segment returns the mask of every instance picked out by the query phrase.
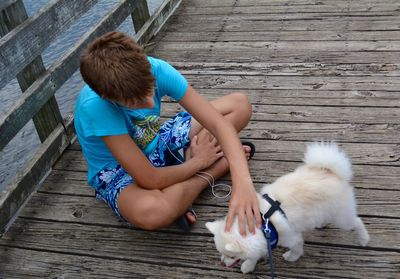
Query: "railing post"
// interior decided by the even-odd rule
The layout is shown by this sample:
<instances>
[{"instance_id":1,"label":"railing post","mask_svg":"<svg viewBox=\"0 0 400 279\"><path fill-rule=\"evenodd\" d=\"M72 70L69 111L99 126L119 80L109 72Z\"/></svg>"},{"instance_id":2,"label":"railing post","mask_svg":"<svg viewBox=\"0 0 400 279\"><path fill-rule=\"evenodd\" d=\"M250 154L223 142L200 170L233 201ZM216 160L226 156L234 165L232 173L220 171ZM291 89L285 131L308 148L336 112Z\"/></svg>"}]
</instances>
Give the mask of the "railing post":
<instances>
[{"instance_id":1,"label":"railing post","mask_svg":"<svg viewBox=\"0 0 400 279\"><path fill-rule=\"evenodd\" d=\"M57 104L55 97L53 96L37 114L33 118L34 123L41 142L45 140L57 126L63 120ZM19 0L0 12L0 36L3 36L19 25L28 18L24 5L22 0ZM38 56L17 75L17 80L23 93L46 69L40 56Z\"/></svg>"},{"instance_id":2,"label":"railing post","mask_svg":"<svg viewBox=\"0 0 400 279\"><path fill-rule=\"evenodd\" d=\"M147 1L145 0L139 0L137 6L131 15L132 17L134 28L136 33L138 33L141 28L149 18L150 16Z\"/></svg>"}]
</instances>

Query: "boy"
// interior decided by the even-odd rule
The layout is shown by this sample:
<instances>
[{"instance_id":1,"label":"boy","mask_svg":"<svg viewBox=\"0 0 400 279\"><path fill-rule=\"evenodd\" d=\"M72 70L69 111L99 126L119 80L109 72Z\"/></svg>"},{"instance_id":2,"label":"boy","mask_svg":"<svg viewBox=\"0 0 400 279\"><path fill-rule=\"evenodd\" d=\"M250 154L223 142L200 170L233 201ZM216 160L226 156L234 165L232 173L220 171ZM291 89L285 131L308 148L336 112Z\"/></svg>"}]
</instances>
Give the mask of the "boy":
<instances>
[{"instance_id":1,"label":"boy","mask_svg":"<svg viewBox=\"0 0 400 279\"><path fill-rule=\"evenodd\" d=\"M255 233L255 226L260 227L261 222L256 195L249 172L245 152L249 158L249 147L241 145L237 134L249 121L251 114L251 107L245 95L238 93L228 95L213 101L208 102L191 87L180 73L167 63L161 60L146 56L143 49L124 33L110 32L98 38L88 46L81 56L80 69L83 78L87 85L81 90L75 109L75 127L83 153L88 163L88 182L96 191L96 196L106 202L121 219L143 229L154 230L168 225L184 213L190 224L195 222L195 215L187 211L194 200L208 184L205 179L195 175L198 171L205 171L217 179L230 170L233 183L228 215L226 230L230 230L233 220L237 215L240 223L240 232L245 235L247 225L251 233ZM187 111L178 114L164 124L160 125L160 100L163 95L168 95L180 103ZM186 150L186 162L179 158L178 149Z\"/></svg>"}]
</instances>

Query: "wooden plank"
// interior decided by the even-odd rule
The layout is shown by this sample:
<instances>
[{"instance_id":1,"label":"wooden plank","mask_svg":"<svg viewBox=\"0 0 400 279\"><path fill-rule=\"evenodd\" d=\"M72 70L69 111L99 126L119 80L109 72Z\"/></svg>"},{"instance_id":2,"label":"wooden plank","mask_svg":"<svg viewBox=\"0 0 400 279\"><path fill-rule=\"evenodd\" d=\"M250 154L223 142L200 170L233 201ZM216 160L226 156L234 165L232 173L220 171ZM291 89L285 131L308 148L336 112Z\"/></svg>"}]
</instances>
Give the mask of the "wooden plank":
<instances>
[{"instance_id":1,"label":"wooden plank","mask_svg":"<svg viewBox=\"0 0 400 279\"><path fill-rule=\"evenodd\" d=\"M0 38L6 35L8 33L17 26L27 19L27 15L22 0L13 0L11 1L7 1L6 0L4 4L0 4L3 8L0 11ZM0 39L1 43L4 39ZM0 80L1 82L2 76Z\"/></svg>"},{"instance_id":2,"label":"wooden plank","mask_svg":"<svg viewBox=\"0 0 400 279\"><path fill-rule=\"evenodd\" d=\"M261 6L301 6L307 6L311 10L315 9L318 6L326 4L336 4L337 7L351 7L356 4L362 4L366 5L371 6L377 3L376 1L372 0L358 0L357 2L342 0L326 0L322 1L310 0L298 0L294 1L290 0L256 0L258 1L250 0L217 0L219 1L211 0L204 0L202 1L190 0L185 2L185 10L187 6L193 6L197 8L210 7L238 7ZM382 0L378 3L385 3L394 5L399 3L395 0Z\"/></svg>"},{"instance_id":3,"label":"wooden plank","mask_svg":"<svg viewBox=\"0 0 400 279\"><path fill-rule=\"evenodd\" d=\"M146 43L162 30L165 24L175 12L180 5L183 0L169 0L163 2L155 12L144 25L142 29L135 36L137 42L141 45L146 46Z\"/></svg>"},{"instance_id":4,"label":"wooden plank","mask_svg":"<svg viewBox=\"0 0 400 279\"><path fill-rule=\"evenodd\" d=\"M42 196L38 198L38 194L33 200L33 203L22 212L21 216L28 218L35 218L60 221L85 223L92 224L101 224L109 226L124 225L113 214L105 204L95 199L92 193L87 201L85 197L71 197L72 201L66 196L53 198L57 195ZM371 237L369 247L393 249L400 250L400 235L397 229L400 224L399 215L390 219L375 217L371 217L370 212L359 212L364 215L362 219L366 225ZM192 228L191 233L207 233L205 226L205 222L225 217L227 213L228 200L214 199L209 189L206 189L193 205L199 218L197 225ZM329 226L325 228L306 233L306 241L317 243L333 243L343 245L356 245L357 241L357 234L339 229ZM65 195L68 191L63 184L58 184L58 191ZM163 230L170 231L179 231L180 229L173 225ZM370 192L364 192L357 190L355 191L367 195L374 195ZM365 199L359 196L357 198L362 204ZM91 188L82 183L79 188ZM83 189L77 189L76 194L83 191ZM257 183L256 186L259 189L263 186ZM45 205L44 209L41 204ZM364 208L368 208L367 204ZM59 206L59 210L55 209Z\"/></svg>"},{"instance_id":5,"label":"wooden plank","mask_svg":"<svg viewBox=\"0 0 400 279\"><path fill-rule=\"evenodd\" d=\"M179 262L166 264L160 263L148 263L137 260L133 261L126 259L118 259L107 257L81 255L32 250L10 247L0 247L0 259L4 263L0 269L0 275L3 278L47 278L110 278L114 277L125 278L188 278L243 278L243 275L238 268L220 268L216 269L218 259L216 255L211 255L214 262L207 268L182 267ZM319 275L315 274L307 275L307 277L299 277L306 273L306 268L303 267L300 275L294 273L293 266L286 268L284 263L280 263L277 272L280 278L331 278L335 271L327 272L325 271ZM263 261L258 264L256 273L246 276L246 278L263 278L269 274L266 263ZM316 250L315 246L310 246L308 249ZM327 259L323 259L323 263L328 264ZM359 273L355 278L361 278ZM281 255L276 254L277 260ZM18 268L15 267L18 262ZM322 259L318 259L320 263Z\"/></svg>"},{"instance_id":6,"label":"wooden plank","mask_svg":"<svg viewBox=\"0 0 400 279\"><path fill-rule=\"evenodd\" d=\"M225 14L190 14L186 15L180 13L175 15L172 22L174 25L169 28L177 28L177 25L184 24L188 24L198 30L198 27L194 27L194 23L200 24L204 26L214 27L218 25L218 19L225 19L220 23L224 28L222 31L232 32L230 31L249 31L247 28L253 31L257 30L262 31L261 26L264 23L274 23L279 26L285 28L305 31L309 29L302 27L297 27L290 22L294 21L297 22L302 21L307 26L311 27L312 30L346 30L345 27L350 27L349 31L364 30L379 30L370 23L376 23L380 26L383 26L382 22L391 22L387 27L381 30L391 30L390 26L397 30L395 23L398 21L399 10L394 10L387 12L374 12L372 13L360 11L361 12L350 11L346 8L339 12L322 13L314 12L296 12L264 13L235 13L233 9L222 8L225 9ZM265 26L264 31L279 30L286 30L270 26ZM338 23L338 27L332 24L334 21ZM316 26L316 23L321 23L323 26ZM386 7L393 9L393 4ZM188 30L188 27L184 27L182 31ZM254 22L254 26L250 26L250 22ZM254 9L263 10L255 6ZM211 31L209 28L202 31Z\"/></svg>"},{"instance_id":7,"label":"wooden plank","mask_svg":"<svg viewBox=\"0 0 400 279\"><path fill-rule=\"evenodd\" d=\"M370 143L366 144L362 143L343 143L339 145L349 157L353 164L364 165L400 166L400 144L374 144ZM257 149L257 155L254 159L265 158L274 161L302 162L305 150L305 143L297 141L268 141L267 145L265 140L253 140L254 143Z\"/></svg>"},{"instance_id":8,"label":"wooden plank","mask_svg":"<svg viewBox=\"0 0 400 279\"><path fill-rule=\"evenodd\" d=\"M94 199L94 196L89 197L85 196L69 196L45 193L43 192L32 197L29 203L24 207L24 211L20 213L20 216L41 218L46 219L58 220L59 216L67 216L67 219L61 219L65 221L79 221L86 222L92 217L94 222L99 222L100 216L106 213L102 209L104 204ZM395 190L357 189L355 191L358 204L358 211L360 215L364 215L374 217L398 218L400 215L400 211L399 207L400 203L398 198L399 192ZM218 200L209 193L205 193L197 202L201 204L216 205L226 205L226 199ZM257 189L261 189L264 184L259 183L255 184ZM51 207L51 209L43 209L46 205ZM114 216L111 211L106 216ZM54 210L58 205L61 210Z\"/></svg>"},{"instance_id":9,"label":"wooden plank","mask_svg":"<svg viewBox=\"0 0 400 279\"><path fill-rule=\"evenodd\" d=\"M187 75L186 77L191 84L197 88L213 88L250 90L248 89L281 90L314 90L317 94L318 90L327 91L343 90L352 91L364 91L368 90L373 91L388 91L397 92L400 85L400 80L390 77L375 77L367 76L359 77L355 76L339 77L311 76L271 76L267 78L263 76L248 76L244 75L236 76L224 76L202 75L201 80L196 76Z\"/></svg>"},{"instance_id":10,"label":"wooden plank","mask_svg":"<svg viewBox=\"0 0 400 279\"><path fill-rule=\"evenodd\" d=\"M305 141L308 142L323 140L332 140L336 142L363 143L389 143L398 144L399 140L400 125L392 124L354 124L350 123L346 124L326 123L277 122L271 122L251 121L243 131L239 134L244 138L271 140Z\"/></svg>"},{"instance_id":11,"label":"wooden plank","mask_svg":"<svg viewBox=\"0 0 400 279\"><path fill-rule=\"evenodd\" d=\"M19 0L4 0L0 2L0 13L3 10L16 3Z\"/></svg>"},{"instance_id":12,"label":"wooden plank","mask_svg":"<svg viewBox=\"0 0 400 279\"><path fill-rule=\"evenodd\" d=\"M131 15L134 27L136 33L138 33L141 28L146 22L150 17L148 6L146 0L139 0L135 9Z\"/></svg>"},{"instance_id":13,"label":"wooden plank","mask_svg":"<svg viewBox=\"0 0 400 279\"><path fill-rule=\"evenodd\" d=\"M176 43L165 42L163 45L158 44L156 48L150 51L149 54L163 59L168 61L191 62L207 62L211 61L218 62L232 62L241 63L267 61L270 63L306 63L310 62L331 63L343 64L344 63L385 63L389 64L396 63L400 63L400 57L398 52L357 52L316 50L312 51L306 50L299 52L300 51L261 49L255 51L250 49L250 47L242 48L244 47L227 49L220 48L214 49L210 43L201 43L197 42L195 47L185 49L186 42ZM175 47L179 50L172 51ZM248 53L244 56L240 53ZM164 48L168 46L168 50Z\"/></svg>"},{"instance_id":14,"label":"wooden plank","mask_svg":"<svg viewBox=\"0 0 400 279\"><path fill-rule=\"evenodd\" d=\"M57 125L63 121L61 113L57 102L55 96L52 96L47 102L33 117L33 121L38 135L41 142L43 143L50 134L56 129ZM33 84L37 78L38 78L45 72L45 68L42 60L40 56L39 56L20 73L17 75L17 79L23 92L25 92L29 86Z\"/></svg>"},{"instance_id":15,"label":"wooden plank","mask_svg":"<svg viewBox=\"0 0 400 279\"><path fill-rule=\"evenodd\" d=\"M296 141L309 142L322 140L348 143L368 143L395 144L399 143L400 124L378 124L334 123L280 122L258 121L252 121L240 132L240 136L245 139ZM69 150L81 150L80 146L71 146Z\"/></svg>"},{"instance_id":16,"label":"wooden plank","mask_svg":"<svg viewBox=\"0 0 400 279\"><path fill-rule=\"evenodd\" d=\"M353 183L357 188L370 189L392 190L396 191L400 188L399 171L398 167L366 165L353 165L353 172L354 174ZM268 161L268 154L262 156L257 153L255 155L254 160L249 161L250 172L252 177L255 182L264 183L269 183L278 177L283 175L293 170L301 164L298 162L276 161ZM69 151L67 150L59 161L55 164L53 169L62 171L81 172L82 179L86 179L87 171L87 164L80 151Z\"/></svg>"},{"instance_id":17,"label":"wooden plank","mask_svg":"<svg viewBox=\"0 0 400 279\"><path fill-rule=\"evenodd\" d=\"M369 41L299 41L295 43L288 41L272 41L258 40L260 41L244 42L188 42L184 44L177 42L167 42L162 45L158 45L157 51L170 51L173 47L178 51L188 51L196 49L210 49L224 53L228 52L232 54L233 53L246 51L247 55L261 54L262 52L266 52L265 56L278 50L292 52L296 50L299 52L321 51L330 52L382 52L400 52L400 41L378 41L380 42Z\"/></svg>"},{"instance_id":18,"label":"wooden plank","mask_svg":"<svg viewBox=\"0 0 400 279\"><path fill-rule=\"evenodd\" d=\"M60 222L69 222L92 225L102 225L110 227L121 226L127 227L127 225L122 223L109 208L106 204L92 197L80 196L73 196L43 193L38 193L33 196L31 200L20 214L20 217ZM364 220L371 237L371 241L368 245L369 248L377 249L381 248L390 249L396 249L400 251L400 234L396 231L400 223L400 215L398 210L395 214L391 214L391 208L387 207L376 214L374 214L375 207L373 202L364 205L365 199L358 196L359 204L359 214L366 217L361 218ZM198 224L192 228L191 233L202 234L207 233L205 226L205 222L225 217L227 213L227 201L216 200L211 198L211 194L208 190L200 196L194 205L198 218ZM327 228L306 233L307 237L307 241L327 244L332 243L343 245L358 245L357 234L353 232L348 232L329 226ZM165 231L171 231L180 232L179 228L174 225L162 230ZM375 192L368 191L366 194L375 194ZM391 219L385 218L378 218L382 216L391 217ZM395 215L397 212L397 216L385 216L388 215Z\"/></svg>"},{"instance_id":19,"label":"wooden plank","mask_svg":"<svg viewBox=\"0 0 400 279\"><path fill-rule=\"evenodd\" d=\"M116 6L95 26L84 35L79 42L54 64L49 68L47 72L38 79L26 92L22 97L18 99L12 107L4 115L0 117L0 134L2 134L0 141L0 150L4 147L31 118L55 93L58 88L75 72L79 65L79 56L84 47L96 37L119 26L132 11L135 8L136 0L122 1Z\"/></svg>"},{"instance_id":20,"label":"wooden plank","mask_svg":"<svg viewBox=\"0 0 400 279\"><path fill-rule=\"evenodd\" d=\"M167 265L152 263L151 264L137 260L133 261L125 259L119 259L115 258L81 255L74 253L67 254L32 250L0 246L0 260L2 264L0 268L0 277L3 278L105 278L205 278L241 278L244 276L238 272L233 273L231 269L217 270L188 267L181 267L177 264L173 265Z\"/></svg>"},{"instance_id":21,"label":"wooden plank","mask_svg":"<svg viewBox=\"0 0 400 279\"><path fill-rule=\"evenodd\" d=\"M96 0L72 1L64 0L53 1L46 6L37 14L28 19L16 29L0 39L0 48L2 55L0 58L0 89L17 75L25 66L31 62L45 50L55 38L70 26L77 18L88 10L98 1Z\"/></svg>"},{"instance_id":22,"label":"wooden plank","mask_svg":"<svg viewBox=\"0 0 400 279\"><path fill-rule=\"evenodd\" d=\"M242 63L229 62L221 63L223 62L216 63L211 61L207 62L186 62L172 61L169 63L184 75L194 75L198 76L205 75L216 75L263 76L312 76L316 77L320 76L329 77L359 76L378 77L382 76L387 77L396 77L400 76L400 64L374 64L376 63L368 64L360 63L346 64L314 63L272 63L264 62ZM333 91L329 94L335 94Z\"/></svg>"},{"instance_id":23,"label":"wooden plank","mask_svg":"<svg viewBox=\"0 0 400 279\"><path fill-rule=\"evenodd\" d=\"M273 89L272 85L270 89L241 89L207 88L200 83L202 79L201 75L198 76L198 86L195 87L200 93L208 99L212 100L230 93L240 91L247 95L250 101L253 105L262 104L299 106L319 106L323 107L327 106L354 107L382 107L382 111L386 107L396 107L400 106L398 99L398 92L371 90L326 90L304 89ZM195 80L193 76L189 78ZM164 106L170 106L169 104Z\"/></svg>"},{"instance_id":24,"label":"wooden plank","mask_svg":"<svg viewBox=\"0 0 400 279\"><path fill-rule=\"evenodd\" d=\"M400 166L400 142L398 136L397 143L393 144L369 143L353 142L355 143L341 143L340 146L348 156L354 165L393 166ZM298 162L298 163L302 162L307 144L313 141L306 142L298 140L297 141L273 140L269 141L256 139L252 139L252 141L256 147L256 153L254 159L258 160ZM70 149L67 161L80 156ZM334 139L329 137L324 139L327 141L331 141ZM258 127L258 122L254 123L255 127ZM80 147L74 150L80 150Z\"/></svg>"},{"instance_id":25,"label":"wooden plank","mask_svg":"<svg viewBox=\"0 0 400 279\"><path fill-rule=\"evenodd\" d=\"M309 13L316 14L326 13L326 16L339 14L348 15L383 15L381 14L390 15L388 14L396 15L400 6L398 3L377 2L373 3L364 3L360 1L348 3L346 5L326 1L322 2L318 5L313 5L311 8L310 5L287 5L287 2L283 1L274 5L265 5L257 3L257 5L247 6L232 6L228 9L224 6L208 7L210 6L196 7L191 3L185 4L185 8L180 11L179 15L183 16L202 15L223 15L238 14L242 15L251 14L284 14L286 15L290 13L309 14Z\"/></svg>"},{"instance_id":26,"label":"wooden plank","mask_svg":"<svg viewBox=\"0 0 400 279\"><path fill-rule=\"evenodd\" d=\"M2 246L6 245L16 248L26 248L32 250L46 251L95 257L106 257L110 259L121 259L159 265L176 265L182 267L209 269L221 271L230 270L219 265L220 258L210 235L197 235L191 234L187 235L141 231L136 230L64 223L62 232L59 228L59 224L37 221L19 220L12 229L13 236L5 235L0 242ZM300 278L304 276L312 278L312 273L317 278L332 278L332 276L344 276L354 278L364 278L365 274L379 278L387 278L396 276L399 266L397 252L385 251L378 251L339 247L341 248L305 244L305 255L296 263L289 263L284 261L281 256L283 249L274 250L274 263L279 277L284 276ZM265 275L268 267L265 263L259 264L253 276ZM99 237L100 234L108 237ZM238 268L233 270L238 273Z\"/></svg>"},{"instance_id":27,"label":"wooden plank","mask_svg":"<svg viewBox=\"0 0 400 279\"><path fill-rule=\"evenodd\" d=\"M295 122L331 123L352 124L397 124L400 112L398 108L384 108L386 109L369 107L331 107L297 106L265 105L258 104L253 106L252 121ZM182 110L182 108L175 106L164 106L165 117L171 117Z\"/></svg>"},{"instance_id":28,"label":"wooden plank","mask_svg":"<svg viewBox=\"0 0 400 279\"><path fill-rule=\"evenodd\" d=\"M388 30L395 31L399 31L398 20L398 16L374 16L370 18L361 16L353 16L343 19L342 16L330 17L325 16L313 17L315 14L290 14L282 16L281 14L252 14L250 15L230 15L221 20L221 15L211 16L194 15L186 17L179 17L177 14L173 19L173 24L169 25L165 30L170 32L174 31L185 32L189 31L193 32L216 31L232 32L263 31L322 31L326 30L335 31L384 31Z\"/></svg>"},{"instance_id":29,"label":"wooden plank","mask_svg":"<svg viewBox=\"0 0 400 279\"><path fill-rule=\"evenodd\" d=\"M79 65L79 55L83 48L96 37L119 26L134 9L137 3L136 0L128 0L120 3L116 6L95 26L84 35L82 39L57 62L50 67L45 75L35 82L33 86L29 88L22 98L21 98L11 107L7 113L0 117L0 134L5 135L0 138L0 150L7 144L26 123L31 117L47 100L53 96L56 91L75 71ZM170 16L169 12L173 13L181 1L165 1L163 6L153 15L149 21L135 37L138 42L145 43L158 31ZM162 20L157 17L160 13L164 13Z\"/></svg>"},{"instance_id":30,"label":"wooden plank","mask_svg":"<svg viewBox=\"0 0 400 279\"><path fill-rule=\"evenodd\" d=\"M284 106L267 105L263 106L255 104L253 112L253 119L258 120L285 121L327 123L350 123L373 124L381 124L396 123L395 120L398 116L399 112L398 108L387 108L383 110L376 108L353 108L331 107L318 107Z\"/></svg>"},{"instance_id":31,"label":"wooden plank","mask_svg":"<svg viewBox=\"0 0 400 279\"><path fill-rule=\"evenodd\" d=\"M40 188L37 192L42 193L46 193L66 195L75 195L91 197L95 197L95 191L88 185L86 172L69 171L57 170L52 170L48 177L43 182Z\"/></svg>"},{"instance_id":32,"label":"wooden plank","mask_svg":"<svg viewBox=\"0 0 400 279\"><path fill-rule=\"evenodd\" d=\"M353 175L352 184L358 189L373 189L398 191L400 183L399 180L399 167L376 166L358 165L353 165ZM277 178L293 170L299 166L299 163L286 162L280 161L258 161L254 160L249 163L250 173L254 182L271 183ZM396 196L396 191L392 193Z\"/></svg>"},{"instance_id":33,"label":"wooden plank","mask_svg":"<svg viewBox=\"0 0 400 279\"><path fill-rule=\"evenodd\" d=\"M389 144L361 143L341 143L340 146L346 153L352 162L353 165L368 166L400 166L400 144ZM303 159L306 145L313 141L305 142L301 141L267 140L252 139L252 141L256 147L256 153L253 158L256 160L267 161L284 161L301 163ZM66 157L65 161L71 161L70 165L72 166L74 161L80 161L84 162L82 154L78 151L72 150L68 150L65 155ZM329 138L325 141L333 140ZM80 166L76 165L77 170Z\"/></svg>"},{"instance_id":34,"label":"wooden plank","mask_svg":"<svg viewBox=\"0 0 400 279\"><path fill-rule=\"evenodd\" d=\"M53 96L33 117L33 121L40 140L42 143L47 138L62 120L62 117L55 97ZM8 20L0 19L1 29L7 30L0 35L4 35L10 30L14 30L20 26L22 22L26 21L28 17L24 5L22 1L17 1L16 3L2 12L7 19ZM37 56L33 61L24 67L17 75L17 79L22 92L25 92L34 81L46 70L42 60L41 56Z\"/></svg>"},{"instance_id":35,"label":"wooden plank","mask_svg":"<svg viewBox=\"0 0 400 279\"><path fill-rule=\"evenodd\" d=\"M77 193L81 195L80 187L87 184L87 168L86 163L81 154L79 154L80 150L79 146L73 145L68 148L66 160L61 159L59 163L55 165L54 176L49 184L56 183L49 187L53 190L43 190L52 192L59 193L55 188L57 183L62 183L64 187L73 189L69 194ZM356 188L391 190L398 190L400 185L397 181L398 179L398 167L359 165L353 163L353 183ZM269 155L258 156L257 151L254 159L249 162L251 172L255 182L264 183L269 183L273 180L293 170L300 165L300 162L280 161L268 161ZM72 181L78 185L66 185ZM268 145L270 141L265 141L262 143ZM74 163L66 163L69 160ZM46 189L49 186L42 186ZM92 191L90 191L90 196L92 196ZM383 179L387 182L382 183ZM45 185L48 183L44 182Z\"/></svg>"},{"instance_id":36,"label":"wooden plank","mask_svg":"<svg viewBox=\"0 0 400 279\"><path fill-rule=\"evenodd\" d=\"M27 164L24 169L18 172L13 182L4 188L0 197L0 236L7 228L7 226L19 209L29 197L36 188L40 180L44 177L51 167L61 155L70 142L72 131L72 119L68 119L65 125L60 124L38 149L38 150L32 158Z\"/></svg>"},{"instance_id":37,"label":"wooden plank","mask_svg":"<svg viewBox=\"0 0 400 279\"><path fill-rule=\"evenodd\" d=\"M172 32L164 31L157 37L157 41L168 42L208 42L212 41L219 42L233 42L244 41L248 42L255 41L259 41L263 38L268 38L269 41L333 41L377 41L381 40L386 41L398 41L400 38L400 31L385 30L384 32L378 31L332 31L328 30L318 31L311 31L307 30L302 32L296 31L267 31L233 32L204 31L196 32L184 32L176 31Z\"/></svg>"}]
</instances>

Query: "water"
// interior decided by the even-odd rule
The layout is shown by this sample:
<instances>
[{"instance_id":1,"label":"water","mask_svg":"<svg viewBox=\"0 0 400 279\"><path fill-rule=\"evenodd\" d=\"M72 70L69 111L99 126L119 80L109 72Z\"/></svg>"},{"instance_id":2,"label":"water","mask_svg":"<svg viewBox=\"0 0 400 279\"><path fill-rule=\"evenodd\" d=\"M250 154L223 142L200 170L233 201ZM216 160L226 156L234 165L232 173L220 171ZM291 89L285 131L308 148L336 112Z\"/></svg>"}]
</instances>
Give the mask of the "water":
<instances>
[{"instance_id":1,"label":"water","mask_svg":"<svg viewBox=\"0 0 400 279\"><path fill-rule=\"evenodd\" d=\"M17 135L0 153L0 191L7 185L11 183L18 171L22 170L27 162L41 145L32 121L29 121L21 131ZM43 52L42 57L46 68L49 68L55 61L63 56L67 50L75 44L81 37L86 32L100 20L113 7L119 2L116 0L99 0L97 4L93 7L58 38ZM83 84L83 82L78 70L56 93L56 98L60 108L61 113L64 118L71 114L79 91ZM4 115L22 93L16 79L7 84L4 88L0 89L0 115ZM23 0L26 9L30 17L36 13L50 1L48 0ZM117 30L133 35L134 32L132 20L129 16ZM153 13L162 2L162 0L148 0L149 12Z\"/></svg>"}]
</instances>

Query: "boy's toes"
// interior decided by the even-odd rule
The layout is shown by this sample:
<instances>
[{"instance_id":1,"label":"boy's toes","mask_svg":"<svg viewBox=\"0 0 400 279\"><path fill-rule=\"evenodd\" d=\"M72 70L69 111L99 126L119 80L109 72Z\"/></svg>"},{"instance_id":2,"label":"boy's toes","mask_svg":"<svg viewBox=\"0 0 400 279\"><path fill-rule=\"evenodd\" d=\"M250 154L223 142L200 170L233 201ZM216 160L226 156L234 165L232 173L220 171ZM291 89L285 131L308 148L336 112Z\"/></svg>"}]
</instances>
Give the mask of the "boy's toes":
<instances>
[{"instance_id":1,"label":"boy's toes","mask_svg":"<svg viewBox=\"0 0 400 279\"><path fill-rule=\"evenodd\" d=\"M196 218L195 214L191 211L189 211L185 213L185 216L190 225L194 225L196 222L197 221Z\"/></svg>"},{"instance_id":2,"label":"boy's toes","mask_svg":"<svg viewBox=\"0 0 400 279\"><path fill-rule=\"evenodd\" d=\"M246 153L246 157L247 155L248 160L252 159L252 158L254 155L256 150L255 145L251 142L247 141L243 141L241 142Z\"/></svg>"},{"instance_id":3,"label":"boy's toes","mask_svg":"<svg viewBox=\"0 0 400 279\"><path fill-rule=\"evenodd\" d=\"M249 146L245 145L243 145L243 149L245 153L247 160L248 160L250 159L251 149Z\"/></svg>"},{"instance_id":4,"label":"boy's toes","mask_svg":"<svg viewBox=\"0 0 400 279\"><path fill-rule=\"evenodd\" d=\"M192 207L189 207L185 214L181 216L176 220L177 225L182 229L184 233L189 233L190 231L190 227L196 223L196 214Z\"/></svg>"}]
</instances>

